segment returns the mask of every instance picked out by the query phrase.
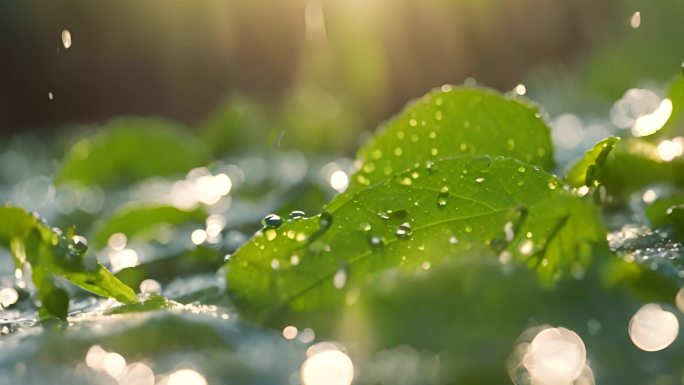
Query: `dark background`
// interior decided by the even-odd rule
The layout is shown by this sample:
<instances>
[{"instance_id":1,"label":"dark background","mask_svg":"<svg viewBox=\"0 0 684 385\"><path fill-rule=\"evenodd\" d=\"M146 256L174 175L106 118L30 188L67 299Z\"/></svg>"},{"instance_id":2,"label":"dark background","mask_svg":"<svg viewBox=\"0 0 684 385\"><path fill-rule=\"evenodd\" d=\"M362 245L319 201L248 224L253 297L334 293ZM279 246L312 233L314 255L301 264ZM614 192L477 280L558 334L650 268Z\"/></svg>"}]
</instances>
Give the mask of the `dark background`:
<instances>
[{"instance_id":1,"label":"dark background","mask_svg":"<svg viewBox=\"0 0 684 385\"><path fill-rule=\"evenodd\" d=\"M613 49L631 33L628 16L648 2L575 0L561 1L533 0L255 0L200 1L162 0L132 1L31 1L0 2L0 131L57 130L73 124L98 123L120 114L161 115L189 124L197 123L223 103L227 95L239 91L274 108L288 102L301 84L321 90L339 102L342 109L359 115L358 124L367 130L400 108L406 101L444 83L461 83L468 77L501 90L508 90L541 68L574 69L591 59L599 49ZM677 13L662 5L656 9L663 15L674 13L670 23L644 11L643 20L654 28L679 30ZM70 30L74 45L64 50L60 38L62 29ZM652 72L661 77L673 72L674 59ZM48 100L48 92L54 93L54 100Z\"/></svg>"}]
</instances>

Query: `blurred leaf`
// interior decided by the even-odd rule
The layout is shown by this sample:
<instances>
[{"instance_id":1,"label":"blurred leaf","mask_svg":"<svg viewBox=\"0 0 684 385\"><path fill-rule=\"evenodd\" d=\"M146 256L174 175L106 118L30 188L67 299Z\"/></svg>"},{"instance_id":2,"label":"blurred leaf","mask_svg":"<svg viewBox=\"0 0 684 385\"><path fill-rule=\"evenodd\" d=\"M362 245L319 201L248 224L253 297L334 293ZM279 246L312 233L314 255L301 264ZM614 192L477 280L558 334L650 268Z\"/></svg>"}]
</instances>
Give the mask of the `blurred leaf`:
<instances>
[{"instance_id":1,"label":"blurred leaf","mask_svg":"<svg viewBox=\"0 0 684 385\"><path fill-rule=\"evenodd\" d=\"M648 138L655 138L672 137L679 135L684 135L684 78L678 77L670 86L667 96L672 103L672 112L668 120L664 126L653 135Z\"/></svg>"},{"instance_id":2,"label":"blurred leaf","mask_svg":"<svg viewBox=\"0 0 684 385\"><path fill-rule=\"evenodd\" d=\"M668 221L666 212L670 207L678 205L684 205L684 195L679 195L681 196L676 196L664 198L660 198L647 207L645 211L648 218L651 223L654 227L662 227L666 225Z\"/></svg>"},{"instance_id":3,"label":"blurred leaf","mask_svg":"<svg viewBox=\"0 0 684 385\"><path fill-rule=\"evenodd\" d=\"M52 316L62 319L66 319L68 313L69 297L66 291L56 285L53 275L45 268L38 266L32 269L32 278L34 283L39 290L38 295L42 305L40 312L41 318L46 318Z\"/></svg>"},{"instance_id":4,"label":"blurred leaf","mask_svg":"<svg viewBox=\"0 0 684 385\"><path fill-rule=\"evenodd\" d=\"M652 183L661 182L671 183L676 186L684 186L684 157L676 157L668 162L663 160L660 156L656 145L645 140L632 138L623 140L617 144L608 156L603 169L604 185L609 192L624 199L627 194Z\"/></svg>"},{"instance_id":5,"label":"blurred leaf","mask_svg":"<svg viewBox=\"0 0 684 385\"><path fill-rule=\"evenodd\" d=\"M66 155L61 167L56 176L56 183L72 181L87 185L95 184L104 185L123 185L154 176L167 176L184 173L195 167L207 164L210 156L204 146L177 124L156 118L142 118L130 117L112 119L96 134L75 144Z\"/></svg>"},{"instance_id":6,"label":"blurred leaf","mask_svg":"<svg viewBox=\"0 0 684 385\"><path fill-rule=\"evenodd\" d=\"M549 170L553 167L553 156L549 129L540 116L537 107L520 99L511 99L488 89L444 86L411 103L401 112L382 126L374 137L357 152L357 159L363 163L359 171L351 178L347 192L354 193L391 175L414 167L419 163L457 155L484 155L513 157Z\"/></svg>"},{"instance_id":7,"label":"blurred leaf","mask_svg":"<svg viewBox=\"0 0 684 385\"><path fill-rule=\"evenodd\" d=\"M108 240L113 233L124 233L129 239L133 239L138 235L148 230L157 226L166 224L177 225L188 222L203 223L208 215L203 208L198 208L188 211L177 208L173 206L165 206L124 207L118 210L111 216L103 221L93 232L91 236L93 246L99 249L107 245Z\"/></svg>"},{"instance_id":8,"label":"blurred leaf","mask_svg":"<svg viewBox=\"0 0 684 385\"><path fill-rule=\"evenodd\" d=\"M568 184L573 187L580 187L584 186L593 187L599 185L602 179L603 169L607 156L620 140L620 138L614 137L609 137L600 141L593 147L585 152L584 156L573 166L567 174L565 179Z\"/></svg>"},{"instance_id":9,"label":"blurred leaf","mask_svg":"<svg viewBox=\"0 0 684 385\"><path fill-rule=\"evenodd\" d=\"M666 212L668 220L680 237L684 240L684 205L671 206L673 207L668 208Z\"/></svg>"},{"instance_id":10,"label":"blurred leaf","mask_svg":"<svg viewBox=\"0 0 684 385\"><path fill-rule=\"evenodd\" d=\"M86 246L82 243L76 243L71 239L72 231L63 232L58 229L53 230L29 213L20 208L5 206L0 208L0 216L3 220L0 226L0 246L10 249L15 259L15 267L22 268L27 261L33 268L33 280L39 292L39 298L45 300L43 310L56 317L64 318L68 304L66 293L55 285L53 276L59 276L84 289L105 297L112 297L124 303L132 303L137 300L134 291L122 283L102 265L94 259L86 259Z\"/></svg>"},{"instance_id":11,"label":"blurred leaf","mask_svg":"<svg viewBox=\"0 0 684 385\"><path fill-rule=\"evenodd\" d=\"M199 125L199 135L202 141L211 151L216 156L223 155L228 149L257 145L261 142L260 138L268 131L269 125L266 115L262 108L251 99L242 94L231 94L228 100Z\"/></svg>"},{"instance_id":12,"label":"blurred leaf","mask_svg":"<svg viewBox=\"0 0 684 385\"><path fill-rule=\"evenodd\" d=\"M596 248L604 245L605 233L595 207L566 191L559 180L538 168L513 159L465 156L436 161L429 167L421 166L386 179L351 196L339 196L329 204L324 213L316 217L290 221L278 228L268 227L259 232L229 260L227 277L229 293L247 314L262 320L278 321L289 312L303 312L335 307L344 301L344 289L370 279L372 273L396 267L414 268L446 258L453 258L473 249L490 249L532 264L546 282L554 280L576 266L587 266ZM337 199L344 199L344 204L337 204Z\"/></svg>"}]
</instances>

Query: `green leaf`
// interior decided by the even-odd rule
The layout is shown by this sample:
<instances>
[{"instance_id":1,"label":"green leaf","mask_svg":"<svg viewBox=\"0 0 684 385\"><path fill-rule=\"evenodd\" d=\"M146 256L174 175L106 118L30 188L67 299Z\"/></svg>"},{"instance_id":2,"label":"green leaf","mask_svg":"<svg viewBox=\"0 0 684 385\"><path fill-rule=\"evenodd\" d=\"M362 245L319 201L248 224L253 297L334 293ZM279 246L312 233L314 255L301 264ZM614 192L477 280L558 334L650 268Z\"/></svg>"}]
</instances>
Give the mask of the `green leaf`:
<instances>
[{"instance_id":1,"label":"green leaf","mask_svg":"<svg viewBox=\"0 0 684 385\"><path fill-rule=\"evenodd\" d=\"M603 167L606 161L608 155L620 140L620 138L611 136L602 140L585 152L584 156L570 169L566 176L566 182L573 187L580 187L584 186L593 187L598 185L602 182Z\"/></svg>"},{"instance_id":2,"label":"green leaf","mask_svg":"<svg viewBox=\"0 0 684 385\"><path fill-rule=\"evenodd\" d=\"M259 232L230 259L227 272L228 290L237 304L248 314L261 320L280 321L290 312L302 312L334 307L343 303L345 290L371 278L373 273L393 268L415 268L444 259L484 250L500 252L503 261L513 258L525 261L534 266L545 281L553 281L573 268L585 269L597 247L605 247L605 234L595 206L569 193L557 178L536 167L513 159L465 156L436 161L428 167L421 166L388 178L349 197L339 196L325 208L326 212L316 217L290 221L277 228L266 228ZM346 199L339 205L337 199Z\"/></svg>"},{"instance_id":3,"label":"green leaf","mask_svg":"<svg viewBox=\"0 0 684 385\"><path fill-rule=\"evenodd\" d=\"M54 277L59 276L84 289L105 297L112 297L124 303L132 303L136 301L135 292L116 278L103 266L93 258L86 258L85 245L75 243L71 240L73 230L65 233L58 229L52 229L42 222L35 216L20 208L3 205L0 209L0 216L3 220L0 225L0 246L9 249L13 254L16 268L22 268L27 261L32 266L34 283L39 293L39 297L43 303L43 311L59 318L65 318L68 301L67 293L55 285Z\"/></svg>"},{"instance_id":4,"label":"green leaf","mask_svg":"<svg viewBox=\"0 0 684 385\"><path fill-rule=\"evenodd\" d=\"M684 205L679 205L668 208L666 212L668 220L680 237L684 240Z\"/></svg>"},{"instance_id":5,"label":"green leaf","mask_svg":"<svg viewBox=\"0 0 684 385\"><path fill-rule=\"evenodd\" d=\"M684 205L684 194L679 196L667 197L659 198L654 202L646 208L645 213L651 223L654 227L661 227L665 226L668 222L667 215L667 210L671 207L679 205Z\"/></svg>"},{"instance_id":6,"label":"green leaf","mask_svg":"<svg viewBox=\"0 0 684 385\"><path fill-rule=\"evenodd\" d=\"M618 143L608 156L603 169L603 184L609 192L624 199L630 193L652 183L663 182L672 184L676 186L684 186L684 157L676 157L670 161L665 161L660 155L656 144L651 143L643 139L626 139Z\"/></svg>"},{"instance_id":7,"label":"green leaf","mask_svg":"<svg viewBox=\"0 0 684 385\"><path fill-rule=\"evenodd\" d=\"M231 95L227 101L202 122L199 128L199 136L203 143L216 155L220 155L232 148L242 148L256 144L265 133L269 125L267 115L257 103L244 95L235 93Z\"/></svg>"},{"instance_id":8,"label":"green leaf","mask_svg":"<svg viewBox=\"0 0 684 385\"><path fill-rule=\"evenodd\" d=\"M484 155L513 157L548 170L553 168L553 156L549 129L540 116L537 107L518 99L508 98L488 89L444 86L407 105L403 111L382 126L376 135L358 151L357 158L361 163L358 172L351 178L347 193L354 193L391 175L414 167L418 163L459 155Z\"/></svg>"},{"instance_id":9,"label":"green leaf","mask_svg":"<svg viewBox=\"0 0 684 385\"><path fill-rule=\"evenodd\" d=\"M137 118L131 117L111 119L100 132L75 144L66 155L61 167L56 176L56 183L72 181L87 185L95 184L104 185L122 185L154 176L168 176L186 172L193 168L207 164L210 158L205 147L193 137L186 132L184 128L168 121L152 118Z\"/></svg>"},{"instance_id":10,"label":"green leaf","mask_svg":"<svg viewBox=\"0 0 684 385\"><path fill-rule=\"evenodd\" d=\"M187 211L171 206L161 206L124 207L118 210L110 217L104 220L92 233L91 238L93 245L97 248L101 248L107 245L108 240L111 235L115 233L124 233L130 240L141 234L163 224L176 225L188 222L204 223L207 215L205 210L201 208Z\"/></svg>"}]
</instances>

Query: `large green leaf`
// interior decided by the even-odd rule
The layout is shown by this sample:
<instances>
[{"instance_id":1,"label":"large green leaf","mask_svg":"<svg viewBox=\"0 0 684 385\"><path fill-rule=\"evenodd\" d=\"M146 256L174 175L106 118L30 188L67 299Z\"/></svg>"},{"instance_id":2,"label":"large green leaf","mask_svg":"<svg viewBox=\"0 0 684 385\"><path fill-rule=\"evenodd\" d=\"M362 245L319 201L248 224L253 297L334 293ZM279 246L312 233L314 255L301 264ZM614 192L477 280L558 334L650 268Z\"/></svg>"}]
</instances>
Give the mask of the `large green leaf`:
<instances>
[{"instance_id":1,"label":"large green leaf","mask_svg":"<svg viewBox=\"0 0 684 385\"><path fill-rule=\"evenodd\" d=\"M173 206L143 206L141 207L125 207L116 211L112 216L104 220L95 230L91 236L92 243L95 247L100 248L106 246L108 240L111 235L115 233L123 233L129 238L133 238L143 232L157 226L166 224L175 225L187 222L194 222L203 223L206 218L207 214L204 209L198 208L188 211L177 208Z\"/></svg>"},{"instance_id":2,"label":"large green leaf","mask_svg":"<svg viewBox=\"0 0 684 385\"><path fill-rule=\"evenodd\" d=\"M609 137L600 141L593 147L585 152L584 156L571 168L566 177L567 183L574 187L580 187L585 186L592 187L599 184L602 180L603 168L608 155L615 146L620 140L620 138L614 137Z\"/></svg>"},{"instance_id":3,"label":"large green leaf","mask_svg":"<svg viewBox=\"0 0 684 385\"><path fill-rule=\"evenodd\" d=\"M351 180L347 191L353 193L390 175L414 167L416 163L459 155L484 155L513 157L549 170L553 167L553 157L549 129L542 119L536 107L519 99L508 98L488 89L444 86L409 104L400 114L385 123L370 141L358 151L357 158L360 162L359 170Z\"/></svg>"},{"instance_id":4,"label":"large green leaf","mask_svg":"<svg viewBox=\"0 0 684 385\"><path fill-rule=\"evenodd\" d=\"M154 176L167 176L187 172L192 168L207 164L209 160L208 152L203 145L178 125L164 120L152 118L117 118L108 122L99 133L76 143L66 155L61 168L56 175L56 182L74 181L87 185L93 184L108 185L121 185Z\"/></svg>"},{"instance_id":5,"label":"large green leaf","mask_svg":"<svg viewBox=\"0 0 684 385\"><path fill-rule=\"evenodd\" d=\"M33 269L33 280L39 293L39 297L43 303L43 312L61 318L66 316L68 301L67 294L54 283L54 276L62 277L82 288L102 296L114 298L124 303L132 303L136 301L135 292L116 278L102 265L93 258L85 258L87 249L85 244L71 240L72 234L68 230L65 235L60 229L52 229L42 222L35 216L20 208L5 206L0 208L0 217L4 219L0 223L0 246L9 249L14 257L16 267L21 268L29 262Z\"/></svg>"},{"instance_id":6,"label":"large green leaf","mask_svg":"<svg viewBox=\"0 0 684 385\"><path fill-rule=\"evenodd\" d=\"M229 292L246 313L263 321L280 322L291 312L304 312L342 304L345 289L360 284L374 273L396 267L410 268L423 267L438 260L486 249L501 253L501 260L507 263L514 258L535 266L544 280L551 281L571 270L585 268L597 246L604 246L605 232L594 206L568 192L562 182L537 167L512 159L475 156L464 156L441 160L392 176L349 197L341 196L329 204L324 213L316 217L289 221L278 228L268 227L259 232L230 259L227 276ZM337 199L345 199L341 205Z\"/></svg>"}]
</instances>

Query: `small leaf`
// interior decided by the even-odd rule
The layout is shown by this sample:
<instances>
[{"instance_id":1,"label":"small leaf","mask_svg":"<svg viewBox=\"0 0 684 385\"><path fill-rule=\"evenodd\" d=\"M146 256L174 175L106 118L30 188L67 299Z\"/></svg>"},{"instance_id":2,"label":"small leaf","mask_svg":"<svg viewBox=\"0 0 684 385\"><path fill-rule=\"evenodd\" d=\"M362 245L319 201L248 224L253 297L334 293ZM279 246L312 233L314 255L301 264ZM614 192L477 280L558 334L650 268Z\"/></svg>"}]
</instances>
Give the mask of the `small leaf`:
<instances>
[{"instance_id":1,"label":"small leaf","mask_svg":"<svg viewBox=\"0 0 684 385\"><path fill-rule=\"evenodd\" d=\"M584 156L571 168L566 177L566 182L573 187L581 187L583 186L594 187L600 184L602 179L603 167L608 156L611 151L620 140L618 137L609 137L602 140L585 152Z\"/></svg>"},{"instance_id":2,"label":"small leaf","mask_svg":"<svg viewBox=\"0 0 684 385\"><path fill-rule=\"evenodd\" d=\"M206 148L181 127L173 123L159 119L147 118L116 118L108 122L100 132L75 144L66 155L61 168L56 175L57 183L72 181L87 185L95 184L104 185L122 185L154 176L168 176L186 172L191 169L208 163L209 157Z\"/></svg>"},{"instance_id":3,"label":"small leaf","mask_svg":"<svg viewBox=\"0 0 684 385\"><path fill-rule=\"evenodd\" d=\"M559 180L538 168L512 159L466 156L436 161L431 169L422 166L388 178L349 197L339 196L344 202L340 205L334 199L320 216L286 222L278 228L268 226L259 232L229 260L227 276L229 292L237 304L253 317L273 321L289 312L303 312L338 305L343 302L346 287L362 283L374 273L392 268L415 268L446 258L455 258L465 253L477 253L477 249L501 252L503 257L524 260L537 267L541 277L548 281L556 279L574 267L585 268L597 248L605 244L605 232L594 206L566 191Z\"/></svg>"},{"instance_id":4,"label":"small leaf","mask_svg":"<svg viewBox=\"0 0 684 385\"><path fill-rule=\"evenodd\" d=\"M207 214L203 209L199 208L188 211L177 208L173 206L144 206L140 207L125 207L118 210L110 217L104 220L93 232L91 237L93 244L96 248L101 248L107 245L108 240L113 233L123 233L131 240L137 235L156 226L165 224L176 225L188 222L192 222L203 223L206 218Z\"/></svg>"},{"instance_id":5,"label":"small leaf","mask_svg":"<svg viewBox=\"0 0 684 385\"><path fill-rule=\"evenodd\" d=\"M553 167L553 158L549 128L541 118L537 108L518 99L510 99L488 89L444 86L407 105L403 111L382 126L374 137L358 151L357 158L361 163L359 170L351 179L347 192L353 193L390 175L413 167L417 164L441 158L462 155L484 155L513 157L549 170Z\"/></svg>"},{"instance_id":6,"label":"small leaf","mask_svg":"<svg viewBox=\"0 0 684 385\"><path fill-rule=\"evenodd\" d=\"M68 297L64 291L56 286L53 280L55 276L59 276L84 289L105 297L112 297L124 303L132 303L136 301L135 292L112 275L107 269L94 259L86 259L86 250L73 244L73 231L70 230L64 233L58 229L53 230L34 216L22 209L15 207L5 206L0 208L0 217L4 219L0 223L0 246L9 249L14 256L16 268L22 268L27 261L32 266L34 283L39 291L38 295L43 303L43 311L59 318L64 318L66 314L65 306L68 306Z\"/></svg>"}]
</instances>

